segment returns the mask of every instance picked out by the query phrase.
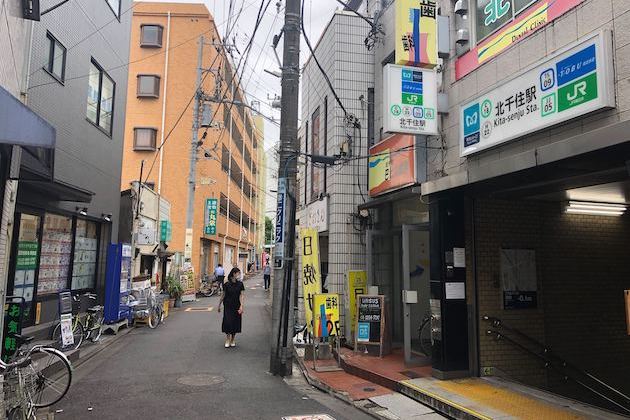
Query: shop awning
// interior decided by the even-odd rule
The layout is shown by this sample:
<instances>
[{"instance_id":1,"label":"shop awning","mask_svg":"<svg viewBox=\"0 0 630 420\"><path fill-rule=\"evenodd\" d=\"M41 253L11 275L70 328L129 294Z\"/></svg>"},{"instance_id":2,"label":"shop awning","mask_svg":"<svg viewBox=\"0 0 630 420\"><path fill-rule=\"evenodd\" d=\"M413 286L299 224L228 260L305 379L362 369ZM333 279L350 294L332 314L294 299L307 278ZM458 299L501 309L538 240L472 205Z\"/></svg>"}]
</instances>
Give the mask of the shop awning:
<instances>
[{"instance_id":1,"label":"shop awning","mask_svg":"<svg viewBox=\"0 0 630 420\"><path fill-rule=\"evenodd\" d=\"M86 203L90 203L95 193L62 181L58 180L49 181L45 180L20 180L20 189L25 188L36 192L54 201L66 201Z\"/></svg>"},{"instance_id":2,"label":"shop awning","mask_svg":"<svg viewBox=\"0 0 630 420\"><path fill-rule=\"evenodd\" d=\"M412 197L417 196L421 194L421 189L419 185L407 187L398 191L393 192L382 195L358 206L359 210L366 209L375 208L389 202L401 200Z\"/></svg>"},{"instance_id":3,"label":"shop awning","mask_svg":"<svg viewBox=\"0 0 630 420\"><path fill-rule=\"evenodd\" d=\"M55 148L56 132L55 128L12 95L0 86L0 144L5 144L38 147L50 149Z\"/></svg>"}]
</instances>

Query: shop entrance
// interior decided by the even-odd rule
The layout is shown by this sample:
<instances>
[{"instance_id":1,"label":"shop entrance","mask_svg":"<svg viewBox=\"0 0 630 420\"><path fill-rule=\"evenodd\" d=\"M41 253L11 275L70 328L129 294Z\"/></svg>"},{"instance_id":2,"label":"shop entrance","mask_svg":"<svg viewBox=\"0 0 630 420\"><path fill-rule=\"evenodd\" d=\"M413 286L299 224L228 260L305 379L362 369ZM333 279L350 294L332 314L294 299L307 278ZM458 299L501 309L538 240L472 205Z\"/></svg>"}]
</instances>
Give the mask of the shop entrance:
<instances>
[{"instance_id":1,"label":"shop entrance","mask_svg":"<svg viewBox=\"0 0 630 420\"><path fill-rule=\"evenodd\" d=\"M430 312L429 303L430 297L429 228L429 224L419 224L415 225L402 225L402 268L403 289L401 293L403 308L404 342L404 348L405 364L423 365L430 364L431 351L427 343L422 343L420 337L421 329L424 320L430 319Z\"/></svg>"},{"instance_id":2,"label":"shop entrance","mask_svg":"<svg viewBox=\"0 0 630 420\"><path fill-rule=\"evenodd\" d=\"M379 294L386 295L387 315L386 321L392 349L403 349L406 363L412 365L430 364L430 356L420 343L420 328L424 319L429 316L430 281L429 272L429 224L406 224L397 229L368 231L368 285L378 286Z\"/></svg>"}]
</instances>

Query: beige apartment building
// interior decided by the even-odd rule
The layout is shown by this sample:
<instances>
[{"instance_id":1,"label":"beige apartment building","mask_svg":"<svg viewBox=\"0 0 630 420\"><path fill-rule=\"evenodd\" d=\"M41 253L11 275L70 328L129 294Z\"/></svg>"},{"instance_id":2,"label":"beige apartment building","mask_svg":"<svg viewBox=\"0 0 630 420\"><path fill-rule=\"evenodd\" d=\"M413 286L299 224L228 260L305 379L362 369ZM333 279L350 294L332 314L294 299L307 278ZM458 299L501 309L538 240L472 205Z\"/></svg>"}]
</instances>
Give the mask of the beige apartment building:
<instances>
[{"instance_id":1,"label":"beige apartment building","mask_svg":"<svg viewBox=\"0 0 630 420\"><path fill-rule=\"evenodd\" d=\"M205 6L200 4L142 2L135 5L132 20L128 89L130 93L127 103L127 118L125 128L121 190L129 190L130 183L139 179L142 170L142 180L171 203L170 220L172 235L167 243L169 251L175 253L172 263L180 264L189 257L197 283L202 275L212 272L219 262L228 270L237 265L244 271L254 262L257 226L259 222L258 146L263 144L262 136L256 133L255 124L248 107L231 104L245 102L244 95L234 74L235 64L222 47L219 27ZM192 133L195 88L199 45L202 35L204 42L203 49L202 96L197 153L192 240L192 249L186 253L186 224ZM155 236L160 240L158 224Z\"/></svg>"}]
</instances>

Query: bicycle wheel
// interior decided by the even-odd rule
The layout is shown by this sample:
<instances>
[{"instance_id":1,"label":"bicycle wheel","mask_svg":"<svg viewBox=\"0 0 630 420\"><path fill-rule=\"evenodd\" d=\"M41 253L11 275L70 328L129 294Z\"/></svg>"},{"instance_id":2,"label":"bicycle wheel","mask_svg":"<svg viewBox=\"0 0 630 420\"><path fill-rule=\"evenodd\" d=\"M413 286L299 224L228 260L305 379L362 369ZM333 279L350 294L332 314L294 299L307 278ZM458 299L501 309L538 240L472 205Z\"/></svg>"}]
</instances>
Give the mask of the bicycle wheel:
<instances>
[{"instance_id":1,"label":"bicycle wheel","mask_svg":"<svg viewBox=\"0 0 630 420\"><path fill-rule=\"evenodd\" d=\"M427 318L423 323L420 328L419 333L419 337L420 345L422 350L425 355L430 357L432 354L432 350L431 327L431 319Z\"/></svg>"},{"instance_id":2,"label":"bicycle wheel","mask_svg":"<svg viewBox=\"0 0 630 420\"><path fill-rule=\"evenodd\" d=\"M39 408L51 406L61 400L67 393L72 381L72 368L68 359L61 351L51 347L36 347L32 350L31 355L33 362L23 369L25 377L25 384L26 390L33 406Z\"/></svg>"},{"instance_id":3,"label":"bicycle wheel","mask_svg":"<svg viewBox=\"0 0 630 420\"><path fill-rule=\"evenodd\" d=\"M74 344L66 346L64 346L61 334L61 324L57 324L53 332L52 339L54 342L53 346L58 349L66 351L74 349L78 349L82 343L84 338L84 328L81 322L73 320L73 332Z\"/></svg>"},{"instance_id":4,"label":"bicycle wheel","mask_svg":"<svg viewBox=\"0 0 630 420\"><path fill-rule=\"evenodd\" d=\"M150 310L149 316L148 319L148 324L151 329L155 329L158 326L159 322L159 316L160 316L155 306L153 306Z\"/></svg>"},{"instance_id":5,"label":"bicycle wheel","mask_svg":"<svg viewBox=\"0 0 630 420\"><path fill-rule=\"evenodd\" d=\"M104 316L100 315L98 315L95 319L95 324L90 331L89 335L92 342L96 342L100 339L103 330Z\"/></svg>"}]
</instances>

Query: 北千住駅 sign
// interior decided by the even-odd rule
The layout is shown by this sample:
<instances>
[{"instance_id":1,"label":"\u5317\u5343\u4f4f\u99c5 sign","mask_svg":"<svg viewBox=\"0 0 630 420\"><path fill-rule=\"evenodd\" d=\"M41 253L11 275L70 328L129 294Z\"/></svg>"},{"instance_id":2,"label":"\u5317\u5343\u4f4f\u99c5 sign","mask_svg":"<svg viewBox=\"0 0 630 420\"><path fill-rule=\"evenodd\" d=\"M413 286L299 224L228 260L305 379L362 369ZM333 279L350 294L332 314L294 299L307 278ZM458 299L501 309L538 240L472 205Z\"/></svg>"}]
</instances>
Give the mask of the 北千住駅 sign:
<instances>
[{"instance_id":1,"label":"\u5317\u5343\u4f4f\u99c5 sign","mask_svg":"<svg viewBox=\"0 0 630 420\"><path fill-rule=\"evenodd\" d=\"M584 1L585 0L541 0L530 5L511 22L481 42L474 48L456 60L455 67L455 74L457 81L476 69L484 63L500 54L508 48L536 32ZM508 7L515 7L511 2L504 2L498 3L494 0L483 9L485 13L495 13L494 17L486 16L488 23L494 22L498 15L495 9L504 6L500 9L509 13ZM491 5L496 6L491 9Z\"/></svg>"},{"instance_id":2,"label":"\u5317\u5343\u4f4f\u99c5 sign","mask_svg":"<svg viewBox=\"0 0 630 420\"><path fill-rule=\"evenodd\" d=\"M418 68L387 64L383 70L384 101L383 108L383 131L389 133L402 133L422 135L438 135L438 127L436 115L437 105L437 80L435 71Z\"/></svg>"},{"instance_id":3,"label":"\u5317\u5343\u4f4f\u99c5 sign","mask_svg":"<svg viewBox=\"0 0 630 420\"><path fill-rule=\"evenodd\" d=\"M612 63L612 39L609 31L604 31L590 36L542 61L508 81L465 104L460 109L460 156L466 156L498 145L534 132L594 111L615 106L614 87L614 77Z\"/></svg>"}]
</instances>

